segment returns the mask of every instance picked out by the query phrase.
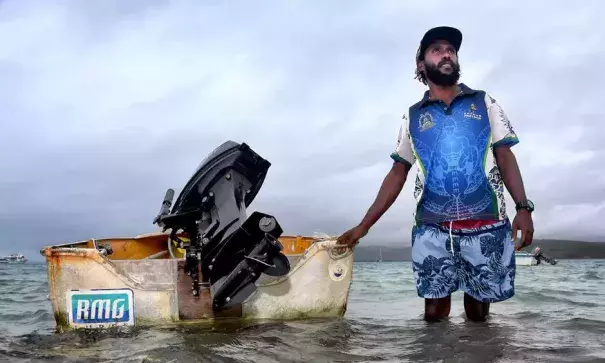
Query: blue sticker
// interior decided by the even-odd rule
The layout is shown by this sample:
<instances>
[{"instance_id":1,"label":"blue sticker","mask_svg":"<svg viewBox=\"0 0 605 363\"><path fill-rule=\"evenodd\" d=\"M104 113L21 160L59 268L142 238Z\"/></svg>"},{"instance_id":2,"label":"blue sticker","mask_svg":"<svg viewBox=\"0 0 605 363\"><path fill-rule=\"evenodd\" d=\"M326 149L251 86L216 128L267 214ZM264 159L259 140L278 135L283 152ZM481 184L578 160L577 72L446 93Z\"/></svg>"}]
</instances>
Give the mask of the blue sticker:
<instances>
[{"instance_id":1,"label":"blue sticker","mask_svg":"<svg viewBox=\"0 0 605 363\"><path fill-rule=\"evenodd\" d=\"M134 325L134 302L132 289L100 289L98 290L73 290L68 292L67 301L70 325L78 327L104 327L120 325Z\"/></svg>"}]
</instances>

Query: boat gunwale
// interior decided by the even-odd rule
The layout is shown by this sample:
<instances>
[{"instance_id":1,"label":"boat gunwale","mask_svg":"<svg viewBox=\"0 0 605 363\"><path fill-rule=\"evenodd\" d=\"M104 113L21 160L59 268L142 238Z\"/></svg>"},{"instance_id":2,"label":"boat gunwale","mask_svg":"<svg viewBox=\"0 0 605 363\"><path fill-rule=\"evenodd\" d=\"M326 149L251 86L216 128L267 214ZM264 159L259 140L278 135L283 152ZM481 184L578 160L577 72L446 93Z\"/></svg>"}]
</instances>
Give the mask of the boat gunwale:
<instances>
[{"instance_id":1,"label":"boat gunwale","mask_svg":"<svg viewBox=\"0 0 605 363\"><path fill-rule=\"evenodd\" d=\"M120 268L119 264L126 262L149 261L173 261L177 264L187 259L185 257L179 258L151 259L146 258L113 260L104 255L97 249L88 247L69 247L51 246L41 251L49 260L66 256L73 256L92 260L99 264L112 266L106 270L121 279L125 279L136 288L147 290L166 290L161 288L150 288L143 283L134 279L127 273ZM339 248L343 248L346 246L338 245L336 239L315 239L302 253L287 255L287 257L294 257L296 261L292 269L285 275L265 283L260 284L257 286L269 286L281 283L289 278L316 255L322 251L326 251L332 260L338 260L343 259L353 254L353 249L347 246L344 252L337 255L333 255L333 251ZM117 263L114 261L121 261Z\"/></svg>"},{"instance_id":2,"label":"boat gunwale","mask_svg":"<svg viewBox=\"0 0 605 363\"><path fill-rule=\"evenodd\" d=\"M75 247L79 245L86 245L91 241L95 247L100 243L109 242L116 242L136 240L141 240L154 237L163 236L170 238L170 233L160 232L151 232L146 234L142 234L132 237L115 237L91 238L58 244L46 245L40 251L41 256L49 256L49 253L56 253L57 250L65 251L65 253L73 253L75 254L82 253L78 250L90 250L99 251L95 248L85 247ZM287 254L287 256L297 256L304 255L315 243L333 240L336 241L336 237L324 236L286 235L282 235L277 239L295 239L312 240L308 247L303 250L300 254ZM138 259L123 259L126 260L143 260L146 258L140 258ZM348 246L339 246L342 247L351 248ZM177 259L172 257L169 259ZM182 233L177 234L182 236Z\"/></svg>"},{"instance_id":3,"label":"boat gunwale","mask_svg":"<svg viewBox=\"0 0 605 363\"><path fill-rule=\"evenodd\" d=\"M79 242L60 245L52 245L44 247L40 252L43 256L50 257L53 255L67 255L89 257L94 259L98 258L104 261L117 261L103 255L100 251L95 248L85 247L73 247L74 245L83 244L88 244L89 240L84 240ZM315 246L321 245L320 250L334 250L338 248L346 248L345 253L340 254L336 259L340 259L346 257L345 254L347 255L353 253L353 249L349 246L343 245L338 245L336 239L324 239L316 238L302 253L292 254L287 254L288 257L304 257ZM131 261L154 260L150 258L134 258L130 259L120 259L120 261ZM178 258L159 259L162 260L169 260L184 261L186 257ZM128 238L126 239L130 240L133 238ZM109 239L114 241L117 239ZM166 253L166 251L162 251L162 253Z\"/></svg>"}]
</instances>

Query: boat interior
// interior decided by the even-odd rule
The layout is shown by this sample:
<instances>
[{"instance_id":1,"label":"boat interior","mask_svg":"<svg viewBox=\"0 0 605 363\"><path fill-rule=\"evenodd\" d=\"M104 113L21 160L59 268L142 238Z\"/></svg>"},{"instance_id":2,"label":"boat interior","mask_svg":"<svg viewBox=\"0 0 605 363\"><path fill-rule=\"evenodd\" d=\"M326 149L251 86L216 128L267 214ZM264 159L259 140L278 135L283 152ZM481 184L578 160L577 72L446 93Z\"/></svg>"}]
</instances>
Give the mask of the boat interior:
<instances>
[{"instance_id":1,"label":"boat interior","mask_svg":"<svg viewBox=\"0 0 605 363\"><path fill-rule=\"evenodd\" d=\"M277 278L288 275L293 262L318 239L304 236L282 236L283 230L275 217L258 211L248 216L246 210L261 188L271 163L254 152L247 144L227 141L212 151L202 162L185 185L173 205L174 190L168 189L161 204L160 211L153 221L161 231L131 238L116 238L92 239L69 245L53 246L51 250L61 247L84 247L96 250L107 259L113 261L171 259L178 259L179 284L187 285L188 294L195 297L210 290L213 311L219 311L237 306L255 291L255 283L262 275Z\"/></svg>"},{"instance_id":2,"label":"boat interior","mask_svg":"<svg viewBox=\"0 0 605 363\"><path fill-rule=\"evenodd\" d=\"M155 259L185 259L186 249L180 248L177 242L171 238L169 233L158 232L132 237L91 239L83 241L53 246L55 248L59 247L64 248L85 248L98 250L109 260L132 260ZM278 239L283 248L282 253L289 257L295 257L304 253L318 238L306 236L285 236L281 235ZM180 240L188 241L187 237L182 233L178 235Z\"/></svg>"}]
</instances>

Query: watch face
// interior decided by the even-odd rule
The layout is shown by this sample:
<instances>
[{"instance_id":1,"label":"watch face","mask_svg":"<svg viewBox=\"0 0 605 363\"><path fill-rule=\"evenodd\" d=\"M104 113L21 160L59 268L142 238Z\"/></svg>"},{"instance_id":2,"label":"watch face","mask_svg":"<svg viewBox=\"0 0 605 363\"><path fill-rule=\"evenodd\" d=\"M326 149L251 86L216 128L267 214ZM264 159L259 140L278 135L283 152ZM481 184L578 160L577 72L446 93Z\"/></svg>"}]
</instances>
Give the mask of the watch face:
<instances>
[{"instance_id":1,"label":"watch face","mask_svg":"<svg viewBox=\"0 0 605 363\"><path fill-rule=\"evenodd\" d=\"M528 205L532 211L533 209L534 211L534 205L532 201L531 200L527 200Z\"/></svg>"}]
</instances>

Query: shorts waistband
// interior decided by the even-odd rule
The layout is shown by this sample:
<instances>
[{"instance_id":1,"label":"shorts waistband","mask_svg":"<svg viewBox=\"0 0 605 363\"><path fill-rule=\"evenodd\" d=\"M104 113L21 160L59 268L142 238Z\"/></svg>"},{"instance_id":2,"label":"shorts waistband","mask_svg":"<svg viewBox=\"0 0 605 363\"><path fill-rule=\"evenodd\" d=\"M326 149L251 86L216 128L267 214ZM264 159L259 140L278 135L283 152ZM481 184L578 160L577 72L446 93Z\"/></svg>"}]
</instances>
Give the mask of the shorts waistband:
<instances>
[{"instance_id":1,"label":"shorts waistband","mask_svg":"<svg viewBox=\"0 0 605 363\"><path fill-rule=\"evenodd\" d=\"M450 232L450 223L446 222L442 224L428 223L419 225L418 227L424 226L438 229L445 233L450 233L458 235L470 235L497 230L504 228L510 228L511 226L509 219L497 221L493 223L484 225L474 228L452 228Z\"/></svg>"}]
</instances>

